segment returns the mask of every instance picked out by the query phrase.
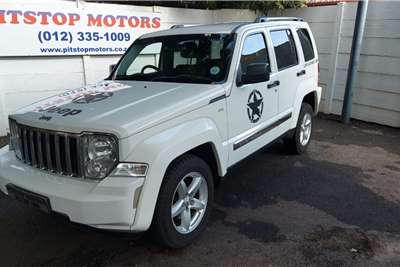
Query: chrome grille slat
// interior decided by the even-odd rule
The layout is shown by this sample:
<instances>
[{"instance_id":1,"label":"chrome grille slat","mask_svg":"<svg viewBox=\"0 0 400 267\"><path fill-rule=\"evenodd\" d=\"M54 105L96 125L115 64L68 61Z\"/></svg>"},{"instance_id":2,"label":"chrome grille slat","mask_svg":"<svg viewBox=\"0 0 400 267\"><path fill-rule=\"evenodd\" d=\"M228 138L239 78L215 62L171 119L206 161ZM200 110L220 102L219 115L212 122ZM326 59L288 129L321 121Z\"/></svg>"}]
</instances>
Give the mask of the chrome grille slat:
<instances>
[{"instance_id":1,"label":"chrome grille slat","mask_svg":"<svg viewBox=\"0 0 400 267\"><path fill-rule=\"evenodd\" d=\"M55 155L56 159L56 170L58 173L62 173L61 161L60 148L60 140L59 142L60 137L59 135L55 135L54 138Z\"/></svg>"},{"instance_id":2,"label":"chrome grille slat","mask_svg":"<svg viewBox=\"0 0 400 267\"><path fill-rule=\"evenodd\" d=\"M27 134L27 130L25 127L23 130L22 128L23 134L22 138L23 142L23 147L24 147L23 151L24 157L24 161L29 164L30 164L30 161L28 151L28 145Z\"/></svg>"},{"instance_id":3,"label":"chrome grille slat","mask_svg":"<svg viewBox=\"0 0 400 267\"><path fill-rule=\"evenodd\" d=\"M19 144L21 148L21 158L20 160L34 167L49 171L55 172L61 174L70 176L81 177L82 173L79 155L79 135L37 128L16 123L17 130L19 134Z\"/></svg>"},{"instance_id":4,"label":"chrome grille slat","mask_svg":"<svg viewBox=\"0 0 400 267\"><path fill-rule=\"evenodd\" d=\"M31 165L35 166L37 165L36 156L35 144L34 135L34 131L30 130L29 133L30 150Z\"/></svg>"},{"instance_id":5,"label":"chrome grille slat","mask_svg":"<svg viewBox=\"0 0 400 267\"><path fill-rule=\"evenodd\" d=\"M83 159L81 159L81 153L79 153L81 150L80 143L80 139L78 138L76 138L76 143L77 159L77 166L78 176L82 176L84 175L82 165Z\"/></svg>"},{"instance_id":6,"label":"chrome grille slat","mask_svg":"<svg viewBox=\"0 0 400 267\"><path fill-rule=\"evenodd\" d=\"M19 138L18 143L19 149L21 153L21 157L20 160L24 160L23 151L22 135L22 131L21 128L20 128L17 126L15 126L17 129L19 137L18 140Z\"/></svg>"},{"instance_id":7,"label":"chrome grille slat","mask_svg":"<svg viewBox=\"0 0 400 267\"><path fill-rule=\"evenodd\" d=\"M66 160L67 173L73 174L72 169L71 159L70 148L70 138L67 137L69 136L65 136L65 149L66 153L65 162Z\"/></svg>"},{"instance_id":8,"label":"chrome grille slat","mask_svg":"<svg viewBox=\"0 0 400 267\"><path fill-rule=\"evenodd\" d=\"M38 151L37 149L38 161L38 167L40 168L44 168L43 156L42 141L42 133L39 131L37 131L36 134L36 139L37 145Z\"/></svg>"},{"instance_id":9,"label":"chrome grille slat","mask_svg":"<svg viewBox=\"0 0 400 267\"><path fill-rule=\"evenodd\" d=\"M47 169L51 171L53 170L52 163L51 155L50 144L50 139L49 134L47 131L45 134L45 139L46 153Z\"/></svg>"}]
</instances>

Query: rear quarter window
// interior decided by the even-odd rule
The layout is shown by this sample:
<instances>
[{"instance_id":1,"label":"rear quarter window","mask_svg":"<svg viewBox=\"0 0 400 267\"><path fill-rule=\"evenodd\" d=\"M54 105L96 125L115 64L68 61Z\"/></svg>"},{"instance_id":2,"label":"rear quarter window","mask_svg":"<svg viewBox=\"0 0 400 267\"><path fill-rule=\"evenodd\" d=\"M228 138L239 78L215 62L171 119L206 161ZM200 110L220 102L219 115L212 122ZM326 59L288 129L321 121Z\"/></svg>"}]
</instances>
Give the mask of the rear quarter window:
<instances>
[{"instance_id":1,"label":"rear quarter window","mask_svg":"<svg viewBox=\"0 0 400 267\"><path fill-rule=\"evenodd\" d=\"M282 70L298 64L298 60L296 48L295 44L291 30L287 29L280 30L274 30L270 32L270 34L274 48L278 69L278 70Z\"/></svg>"},{"instance_id":2,"label":"rear quarter window","mask_svg":"<svg viewBox=\"0 0 400 267\"><path fill-rule=\"evenodd\" d=\"M307 61L311 60L315 58L315 55L311 39L310 35L307 29L298 29L297 32L302 48L305 61Z\"/></svg>"}]
</instances>

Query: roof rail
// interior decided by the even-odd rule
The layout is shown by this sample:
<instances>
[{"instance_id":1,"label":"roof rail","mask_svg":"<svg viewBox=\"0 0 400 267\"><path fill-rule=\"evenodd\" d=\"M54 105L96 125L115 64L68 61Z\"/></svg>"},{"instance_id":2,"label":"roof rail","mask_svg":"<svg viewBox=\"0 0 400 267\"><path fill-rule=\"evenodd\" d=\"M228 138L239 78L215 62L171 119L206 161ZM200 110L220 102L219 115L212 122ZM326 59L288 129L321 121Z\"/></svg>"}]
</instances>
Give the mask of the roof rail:
<instances>
[{"instance_id":1,"label":"roof rail","mask_svg":"<svg viewBox=\"0 0 400 267\"><path fill-rule=\"evenodd\" d=\"M259 16L261 17L257 17L254 22L257 23L267 22L276 21L304 21L303 18L293 17L273 17Z\"/></svg>"},{"instance_id":2,"label":"roof rail","mask_svg":"<svg viewBox=\"0 0 400 267\"><path fill-rule=\"evenodd\" d=\"M174 25L170 27L170 29L181 28L199 25L201 24L176 24L178 25Z\"/></svg>"},{"instance_id":3,"label":"roof rail","mask_svg":"<svg viewBox=\"0 0 400 267\"><path fill-rule=\"evenodd\" d=\"M181 28L185 27L185 25L183 24L177 24L179 25L174 25L170 27L170 29Z\"/></svg>"}]
</instances>

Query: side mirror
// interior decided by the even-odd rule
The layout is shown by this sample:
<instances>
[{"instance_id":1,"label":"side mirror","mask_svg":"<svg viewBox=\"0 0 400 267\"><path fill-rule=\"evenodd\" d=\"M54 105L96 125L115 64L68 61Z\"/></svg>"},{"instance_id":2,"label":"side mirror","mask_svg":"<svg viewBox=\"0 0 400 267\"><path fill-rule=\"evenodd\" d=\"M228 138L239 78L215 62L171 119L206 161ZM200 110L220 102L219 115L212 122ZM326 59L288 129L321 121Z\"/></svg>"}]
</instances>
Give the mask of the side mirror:
<instances>
[{"instance_id":1,"label":"side mirror","mask_svg":"<svg viewBox=\"0 0 400 267\"><path fill-rule=\"evenodd\" d=\"M111 75L117 64L113 64L109 66L109 74Z\"/></svg>"},{"instance_id":2,"label":"side mirror","mask_svg":"<svg viewBox=\"0 0 400 267\"><path fill-rule=\"evenodd\" d=\"M267 63L252 63L248 65L247 65L246 69L242 70L241 75L239 75L240 73L238 75L237 85L239 86L247 84L257 83L267 81L270 79L270 75L269 66Z\"/></svg>"}]
</instances>

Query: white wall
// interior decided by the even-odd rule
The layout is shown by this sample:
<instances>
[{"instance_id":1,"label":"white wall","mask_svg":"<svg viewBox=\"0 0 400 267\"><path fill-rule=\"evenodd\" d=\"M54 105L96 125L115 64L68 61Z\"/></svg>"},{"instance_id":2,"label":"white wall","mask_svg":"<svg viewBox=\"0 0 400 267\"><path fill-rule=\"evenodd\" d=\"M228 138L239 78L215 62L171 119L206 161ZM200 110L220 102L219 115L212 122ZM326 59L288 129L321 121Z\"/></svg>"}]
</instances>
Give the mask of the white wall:
<instances>
[{"instance_id":1,"label":"white wall","mask_svg":"<svg viewBox=\"0 0 400 267\"><path fill-rule=\"evenodd\" d=\"M120 56L70 56L66 57L58 56L44 57L6 57L0 58L0 135L5 135L8 127L8 115L19 108L45 97L53 95L65 90L82 86L86 84L96 82L106 77L109 71L109 65L116 63ZM146 12L157 13L161 16L163 25L171 26L177 24L183 24L212 23L226 21L250 21L254 20L255 16L254 12L246 10L219 10L213 11L207 10L136 6L108 4L87 3L83 1L78 1L46 0L42 1L30 0L12 0L16 4L34 4L39 6L61 8L73 8L78 6L85 9L104 11L114 13L130 11L134 13ZM10 3L10 1L0 0L0 3Z\"/></svg>"},{"instance_id":2,"label":"white wall","mask_svg":"<svg viewBox=\"0 0 400 267\"><path fill-rule=\"evenodd\" d=\"M396 127L400 127L400 2L390 1L370 1L369 4L361 54L353 103L353 110L352 117L358 119ZM326 113L341 114L349 59L351 47L357 3L342 3L336 6L313 7L305 9L293 9L275 13L274 15L293 16L301 17L308 21L316 38L320 60L320 82L323 88L323 98L321 110Z\"/></svg>"}]
</instances>

